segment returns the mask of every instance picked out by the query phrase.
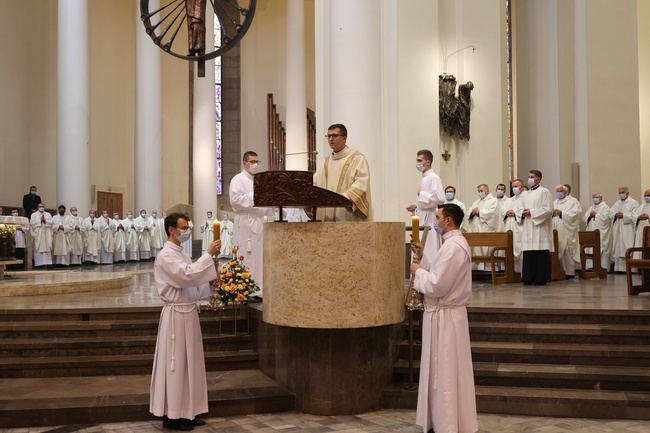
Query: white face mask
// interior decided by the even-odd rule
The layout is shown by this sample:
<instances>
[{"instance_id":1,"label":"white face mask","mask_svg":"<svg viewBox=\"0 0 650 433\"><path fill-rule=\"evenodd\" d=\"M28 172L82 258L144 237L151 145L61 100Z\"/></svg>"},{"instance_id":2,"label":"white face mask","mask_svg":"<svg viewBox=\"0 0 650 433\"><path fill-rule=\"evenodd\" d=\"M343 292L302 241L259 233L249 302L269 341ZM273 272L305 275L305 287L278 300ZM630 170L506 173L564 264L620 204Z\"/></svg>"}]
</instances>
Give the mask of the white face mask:
<instances>
[{"instance_id":1,"label":"white face mask","mask_svg":"<svg viewBox=\"0 0 650 433\"><path fill-rule=\"evenodd\" d=\"M416 169L420 172L424 172L425 170L424 164L422 163L416 163Z\"/></svg>"},{"instance_id":2,"label":"white face mask","mask_svg":"<svg viewBox=\"0 0 650 433\"><path fill-rule=\"evenodd\" d=\"M142 212L141 215L142 218L145 218L146 217L146 213L144 212Z\"/></svg>"},{"instance_id":3,"label":"white face mask","mask_svg":"<svg viewBox=\"0 0 650 433\"><path fill-rule=\"evenodd\" d=\"M627 197L627 194L622 193L624 194L619 193L619 196L620 200L624 201Z\"/></svg>"},{"instance_id":4,"label":"white face mask","mask_svg":"<svg viewBox=\"0 0 650 433\"><path fill-rule=\"evenodd\" d=\"M650 203L650 196L644 196L644 200L646 203Z\"/></svg>"},{"instance_id":5,"label":"white face mask","mask_svg":"<svg viewBox=\"0 0 650 433\"><path fill-rule=\"evenodd\" d=\"M484 192L479 192L478 195L481 200L485 198L486 197L486 193Z\"/></svg>"},{"instance_id":6,"label":"white face mask","mask_svg":"<svg viewBox=\"0 0 650 433\"><path fill-rule=\"evenodd\" d=\"M517 187L513 187L513 189L512 189L514 194L517 195L520 193L520 189Z\"/></svg>"},{"instance_id":7,"label":"white face mask","mask_svg":"<svg viewBox=\"0 0 650 433\"><path fill-rule=\"evenodd\" d=\"M600 199L598 198L594 198L592 199L594 204L597 205L600 203Z\"/></svg>"},{"instance_id":8,"label":"white face mask","mask_svg":"<svg viewBox=\"0 0 650 433\"><path fill-rule=\"evenodd\" d=\"M128 215L127 219L128 218L129 219L133 219L133 215Z\"/></svg>"},{"instance_id":9,"label":"white face mask","mask_svg":"<svg viewBox=\"0 0 650 433\"><path fill-rule=\"evenodd\" d=\"M152 213L152 216L154 219L157 218L157 213Z\"/></svg>"},{"instance_id":10,"label":"white face mask","mask_svg":"<svg viewBox=\"0 0 650 433\"><path fill-rule=\"evenodd\" d=\"M95 216L95 214L94 213L90 213L89 216L90 218L94 218Z\"/></svg>"},{"instance_id":11,"label":"white face mask","mask_svg":"<svg viewBox=\"0 0 650 433\"><path fill-rule=\"evenodd\" d=\"M249 168L249 171L254 174L258 172L259 164L251 164Z\"/></svg>"},{"instance_id":12,"label":"white face mask","mask_svg":"<svg viewBox=\"0 0 650 433\"><path fill-rule=\"evenodd\" d=\"M13 215L12 216L16 217L20 215L16 212L11 214Z\"/></svg>"},{"instance_id":13,"label":"white face mask","mask_svg":"<svg viewBox=\"0 0 650 433\"><path fill-rule=\"evenodd\" d=\"M436 233L441 236L443 235L443 232L445 227L440 227L438 221L439 220L434 220L433 224L433 228Z\"/></svg>"},{"instance_id":14,"label":"white face mask","mask_svg":"<svg viewBox=\"0 0 650 433\"><path fill-rule=\"evenodd\" d=\"M78 214L78 212L76 211L71 211L71 213L73 216L77 216Z\"/></svg>"},{"instance_id":15,"label":"white face mask","mask_svg":"<svg viewBox=\"0 0 650 433\"><path fill-rule=\"evenodd\" d=\"M504 196L504 191L502 190L497 190L497 196L500 198Z\"/></svg>"},{"instance_id":16,"label":"white face mask","mask_svg":"<svg viewBox=\"0 0 650 433\"><path fill-rule=\"evenodd\" d=\"M556 192L556 197L560 200L562 200L565 196L564 192Z\"/></svg>"},{"instance_id":17,"label":"white face mask","mask_svg":"<svg viewBox=\"0 0 650 433\"><path fill-rule=\"evenodd\" d=\"M44 211L44 207L39 207L38 210L39 212L43 213Z\"/></svg>"},{"instance_id":18,"label":"white face mask","mask_svg":"<svg viewBox=\"0 0 650 433\"><path fill-rule=\"evenodd\" d=\"M102 215L104 218L108 218L108 213L103 213L103 215Z\"/></svg>"},{"instance_id":19,"label":"white face mask","mask_svg":"<svg viewBox=\"0 0 650 433\"><path fill-rule=\"evenodd\" d=\"M528 178L528 183L529 187L531 187L535 185L535 179L533 178Z\"/></svg>"},{"instance_id":20,"label":"white face mask","mask_svg":"<svg viewBox=\"0 0 650 433\"><path fill-rule=\"evenodd\" d=\"M190 239L191 233L191 229L188 228L188 229L180 232L182 233L179 235L175 235L180 243L183 243Z\"/></svg>"}]
</instances>

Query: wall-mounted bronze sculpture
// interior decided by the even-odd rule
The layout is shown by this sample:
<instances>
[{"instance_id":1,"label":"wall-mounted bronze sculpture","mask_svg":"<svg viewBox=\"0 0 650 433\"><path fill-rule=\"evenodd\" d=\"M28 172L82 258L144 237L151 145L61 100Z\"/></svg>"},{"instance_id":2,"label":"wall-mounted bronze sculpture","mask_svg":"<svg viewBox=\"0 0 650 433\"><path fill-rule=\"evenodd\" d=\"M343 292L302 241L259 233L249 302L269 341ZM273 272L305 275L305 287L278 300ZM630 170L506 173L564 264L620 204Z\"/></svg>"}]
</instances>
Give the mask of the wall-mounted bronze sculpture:
<instances>
[{"instance_id":1,"label":"wall-mounted bronze sculpture","mask_svg":"<svg viewBox=\"0 0 650 433\"><path fill-rule=\"evenodd\" d=\"M466 138L469 142L470 136L470 122L471 92L474 88L473 82L469 81L465 84L459 86L459 93L457 98L455 94L456 84L456 78L452 75L443 74L439 76L439 113L442 129L451 136L458 134L460 139Z\"/></svg>"}]
</instances>

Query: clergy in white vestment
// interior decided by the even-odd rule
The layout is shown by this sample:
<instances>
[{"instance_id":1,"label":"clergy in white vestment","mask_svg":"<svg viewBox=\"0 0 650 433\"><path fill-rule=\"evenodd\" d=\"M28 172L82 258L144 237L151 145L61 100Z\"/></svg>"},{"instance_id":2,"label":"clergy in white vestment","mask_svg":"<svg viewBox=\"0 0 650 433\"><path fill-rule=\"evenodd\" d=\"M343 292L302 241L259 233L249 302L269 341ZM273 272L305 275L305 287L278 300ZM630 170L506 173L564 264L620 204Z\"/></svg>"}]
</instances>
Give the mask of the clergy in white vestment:
<instances>
[{"instance_id":1,"label":"clergy in white vestment","mask_svg":"<svg viewBox=\"0 0 650 433\"><path fill-rule=\"evenodd\" d=\"M46 212L43 203L38 203L37 212L31 214L30 222L31 234L33 238L33 246L34 264L36 267L49 265L53 265L52 258L53 235L52 226L52 217L50 213Z\"/></svg>"},{"instance_id":2,"label":"clergy in white vestment","mask_svg":"<svg viewBox=\"0 0 650 433\"><path fill-rule=\"evenodd\" d=\"M435 220L437 207L443 203L445 199L443 185L440 177L432 170L431 165L433 161L433 154L428 150L424 149L417 152L416 157L416 168L421 174L416 196L417 198L416 202L407 207L407 211L414 213L419 219L420 227L424 229L426 227L432 228L433 222ZM434 259L440 247L440 238L436 236L429 237L424 247L426 255L432 259Z\"/></svg>"},{"instance_id":3,"label":"clergy in white vestment","mask_svg":"<svg viewBox=\"0 0 650 433\"><path fill-rule=\"evenodd\" d=\"M68 217L71 230L69 233L70 257L70 263L74 265L81 265L83 261L85 240L84 219L78 215L78 209L74 206L70 208L70 216Z\"/></svg>"},{"instance_id":4,"label":"clergy in white vestment","mask_svg":"<svg viewBox=\"0 0 650 433\"><path fill-rule=\"evenodd\" d=\"M477 186L478 198L470 205L465 214L463 224L463 229L467 232L481 233L498 231L500 218L500 211L497 200L489 191L489 187L485 184L481 184ZM475 255L489 256L490 252L490 247L474 247L473 250ZM478 263L477 269L482 270L489 270L490 266L489 264Z\"/></svg>"},{"instance_id":5,"label":"clergy in white vestment","mask_svg":"<svg viewBox=\"0 0 650 433\"><path fill-rule=\"evenodd\" d=\"M193 425L204 425L203 421L196 419L197 415L208 412L207 384L202 336L196 301L208 299L212 292L209 282L218 278L212 256L218 254L220 247L220 241L213 241L206 253L193 264L190 257L183 253L181 244L191 237L192 231L184 214L172 213L165 220L165 226L168 239L154 263L154 278L158 294L164 303L159 325L151 380L150 397L150 412L156 416L163 417L163 428L178 430L191 430Z\"/></svg>"},{"instance_id":6,"label":"clergy in white vestment","mask_svg":"<svg viewBox=\"0 0 650 433\"><path fill-rule=\"evenodd\" d=\"M583 220L586 226L586 231L593 231L598 229L600 234L600 243L601 265L604 269L609 270L611 261L611 256L613 247L612 238L612 222L609 217L610 207L603 201L601 193L596 193L592 195L592 204L583 215ZM587 269L593 268L593 262L589 258L585 264ZM587 254L592 254L592 249L590 248L586 249Z\"/></svg>"},{"instance_id":7,"label":"clergy in white vestment","mask_svg":"<svg viewBox=\"0 0 650 433\"><path fill-rule=\"evenodd\" d=\"M90 210L88 218L85 218L83 223L85 236L85 241L84 262L100 263L101 237L99 223L95 210Z\"/></svg>"},{"instance_id":8,"label":"clergy in white vestment","mask_svg":"<svg viewBox=\"0 0 650 433\"><path fill-rule=\"evenodd\" d=\"M60 205L57 210L57 215L54 215L52 219L53 241L52 253L53 259L53 263L56 265L63 265L68 266L70 263L70 256L69 233L71 230L70 223L67 216L65 215L66 209L65 205Z\"/></svg>"},{"instance_id":9,"label":"clergy in white vestment","mask_svg":"<svg viewBox=\"0 0 650 433\"><path fill-rule=\"evenodd\" d=\"M515 266L514 267L515 272L520 272L522 267L521 243L522 235L522 214L523 210L522 203L522 199L527 192L522 189L523 183L521 179L515 179L512 183L512 189L513 195L508 202L506 206L500 208L501 214L501 218L503 221L503 231L511 230L513 233L513 254Z\"/></svg>"},{"instance_id":10,"label":"clergy in white vestment","mask_svg":"<svg viewBox=\"0 0 650 433\"><path fill-rule=\"evenodd\" d=\"M234 246L233 242L234 224L229 218L228 214L225 213L221 222L220 227L220 237L222 244L220 252L220 256L225 257L232 257L232 250Z\"/></svg>"},{"instance_id":11,"label":"clergy in white vestment","mask_svg":"<svg viewBox=\"0 0 650 433\"><path fill-rule=\"evenodd\" d=\"M523 221L522 234L522 281L524 285L544 285L551 280L551 270L550 253L553 249L553 237L552 216L553 196L549 190L541 186L542 174L540 170L531 170L528 175L529 190L522 199L522 217Z\"/></svg>"},{"instance_id":12,"label":"clergy in white vestment","mask_svg":"<svg viewBox=\"0 0 650 433\"><path fill-rule=\"evenodd\" d=\"M470 248L459 227L463 219L463 213L459 206L448 204L439 207L434 225L435 232L442 236L444 241L434 261L430 261L425 252L420 263L411 265L414 289L424 294L424 309L422 321L422 344L416 422L426 433L431 430L440 433L472 433L478 430L474 382L467 311L466 306L470 299L472 291L472 272Z\"/></svg>"},{"instance_id":13,"label":"clergy in white vestment","mask_svg":"<svg viewBox=\"0 0 650 433\"><path fill-rule=\"evenodd\" d=\"M498 203L500 216L497 231L504 231L503 209L507 209L510 207L509 204L510 198L506 196L506 187L504 183L499 183L496 187L496 198Z\"/></svg>"},{"instance_id":14,"label":"clergy in white vestment","mask_svg":"<svg viewBox=\"0 0 650 433\"><path fill-rule=\"evenodd\" d=\"M205 254L209 246L214 239L214 230L213 226L214 220L212 211L208 211L206 215L206 219L202 221L200 229L202 236L202 250L201 254Z\"/></svg>"},{"instance_id":15,"label":"clergy in white vestment","mask_svg":"<svg viewBox=\"0 0 650 433\"><path fill-rule=\"evenodd\" d=\"M263 238L264 216L273 216L273 208L254 208L253 174L257 172L259 164L259 158L255 152L247 151L243 157L243 163L244 169L231 180L229 192L231 206L235 213L233 240L234 246L239 248L237 254L244 257L244 264L249 267L252 278L260 286L260 291L255 293L255 297L259 298L263 297Z\"/></svg>"},{"instance_id":16,"label":"clergy in white vestment","mask_svg":"<svg viewBox=\"0 0 650 433\"><path fill-rule=\"evenodd\" d=\"M151 227L147 218L145 210L141 210L140 215L134 220L134 225L138 234L139 251L140 255L140 260L146 260L152 258L151 249Z\"/></svg>"},{"instance_id":17,"label":"clergy in white vestment","mask_svg":"<svg viewBox=\"0 0 650 433\"><path fill-rule=\"evenodd\" d=\"M120 217L119 213L115 212L111 221L113 227L112 231L113 231L114 240L113 249L113 262L122 262L126 260L126 235L125 230Z\"/></svg>"},{"instance_id":18,"label":"clergy in white vestment","mask_svg":"<svg viewBox=\"0 0 650 433\"><path fill-rule=\"evenodd\" d=\"M121 221L125 231L126 257L126 261L137 261L140 259L139 252L139 248L138 233L135 227L133 215L131 211L128 211L126 220Z\"/></svg>"},{"instance_id":19,"label":"clergy in white vestment","mask_svg":"<svg viewBox=\"0 0 650 433\"><path fill-rule=\"evenodd\" d=\"M114 260L114 226L107 210L103 210L101 217L98 218L98 222L101 241L100 256L100 264L112 264Z\"/></svg>"},{"instance_id":20,"label":"clergy in white vestment","mask_svg":"<svg viewBox=\"0 0 650 433\"><path fill-rule=\"evenodd\" d=\"M466 211L466 206L464 203L457 199L456 194L456 188L453 186L447 186L445 189L445 200L443 204L455 204L460 207L464 215ZM463 228L461 224L461 229L464 230L464 226Z\"/></svg>"},{"instance_id":21,"label":"clergy in white vestment","mask_svg":"<svg viewBox=\"0 0 650 433\"><path fill-rule=\"evenodd\" d=\"M283 219L288 222L308 222L310 219L306 212L305 212L303 208L282 208Z\"/></svg>"},{"instance_id":22,"label":"clergy in white vestment","mask_svg":"<svg viewBox=\"0 0 650 433\"><path fill-rule=\"evenodd\" d=\"M354 206L350 209L342 208L325 208L318 210L318 215L322 215L322 221L372 221L372 206L370 190L370 179L369 166L365 156L357 150L347 145L347 128L341 124L330 125L327 134L328 143L333 153L326 157L314 175L314 185L341 194L352 201Z\"/></svg>"},{"instance_id":23,"label":"clergy in white vestment","mask_svg":"<svg viewBox=\"0 0 650 433\"><path fill-rule=\"evenodd\" d=\"M158 211L155 209L153 209L149 218L149 223L151 227L151 249L152 257L156 257L158 253L162 248L166 241L166 237L164 229L164 220L158 217Z\"/></svg>"},{"instance_id":24,"label":"clergy in white vestment","mask_svg":"<svg viewBox=\"0 0 650 433\"><path fill-rule=\"evenodd\" d=\"M182 243L183 252L189 256L190 257L194 256L193 255L193 251L192 244L193 240L191 236L189 239ZM188 220L189 227L191 228L193 233L194 225L188 214L185 214ZM167 218L165 216L163 219Z\"/></svg>"},{"instance_id":25,"label":"clergy in white vestment","mask_svg":"<svg viewBox=\"0 0 650 433\"><path fill-rule=\"evenodd\" d=\"M644 199L643 203L639 206L635 212L635 224L636 228L635 235L635 247L641 247L643 242L643 231L646 226L650 225L649 221L650 211L650 189L646 189L644 193ZM634 252L634 258L641 259L641 253L639 252Z\"/></svg>"},{"instance_id":26,"label":"clergy in white vestment","mask_svg":"<svg viewBox=\"0 0 650 433\"><path fill-rule=\"evenodd\" d=\"M15 255L16 259L24 261L22 264L14 265L13 269L21 269L25 268L25 253L27 242L27 233L29 233L29 219L19 215L18 209L11 209L11 215L15 218L20 217L21 219L21 224L23 225L16 226L14 235L15 237Z\"/></svg>"},{"instance_id":27,"label":"clergy in white vestment","mask_svg":"<svg viewBox=\"0 0 650 433\"><path fill-rule=\"evenodd\" d=\"M558 254L560 267L565 271L566 279L574 278L576 265L580 265L580 245L579 240L580 218L582 211L581 206L578 200L569 195L569 191L565 185L557 185L555 190L556 198L553 203L552 219L553 227L558 233Z\"/></svg>"},{"instance_id":28,"label":"clergy in white vestment","mask_svg":"<svg viewBox=\"0 0 650 433\"><path fill-rule=\"evenodd\" d=\"M612 222L612 237L613 243L612 258L615 272L626 272L625 256L627 249L633 247L635 243L636 220L635 213L639 205L637 201L629 196L629 189L625 186L620 186L618 190L619 199L610 208L609 216Z\"/></svg>"}]
</instances>

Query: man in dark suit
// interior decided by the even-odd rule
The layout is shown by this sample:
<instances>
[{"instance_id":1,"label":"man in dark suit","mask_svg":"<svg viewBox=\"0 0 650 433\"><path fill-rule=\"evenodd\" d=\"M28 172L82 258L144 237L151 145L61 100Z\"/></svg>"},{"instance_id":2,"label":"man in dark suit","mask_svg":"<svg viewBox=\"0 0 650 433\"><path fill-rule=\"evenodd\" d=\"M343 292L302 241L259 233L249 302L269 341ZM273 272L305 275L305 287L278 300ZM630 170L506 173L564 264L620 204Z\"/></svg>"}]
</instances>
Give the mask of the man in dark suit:
<instances>
[{"instance_id":1,"label":"man in dark suit","mask_svg":"<svg viewBox=\"0 0 650 433\"><path fill-rule=\"evenodd\" d=\"M37 190L36 186L30 186L30 193L23 196L23 206L25 214L24 215L29 219L33 213L37 211L38 205L40 203L42 203L41 197L37 195Z\"/></svg>"}]
</instances>

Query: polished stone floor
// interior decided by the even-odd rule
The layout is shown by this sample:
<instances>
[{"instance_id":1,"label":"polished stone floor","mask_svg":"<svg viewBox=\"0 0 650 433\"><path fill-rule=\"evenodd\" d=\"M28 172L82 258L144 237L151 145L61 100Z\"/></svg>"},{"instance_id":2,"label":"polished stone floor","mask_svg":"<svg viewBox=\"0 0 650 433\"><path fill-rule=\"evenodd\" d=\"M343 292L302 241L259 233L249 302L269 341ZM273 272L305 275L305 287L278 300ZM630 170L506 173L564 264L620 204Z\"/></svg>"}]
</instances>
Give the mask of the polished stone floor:
<instances>
[{"instance_id":1,"label":"polished stone floor","mask_svg":"<svg viewBox=\"0 0 650 433\"><path fill-rule=\"evenodd\" d=\"M606 280L583 281L578 279L552 283L545 287L514 284L494 286L488 282L474 282L471 307L496 307L617 310L650 310L650 295L627 296L625 274L610 274ZM161 305L155 291L152 274L153 262L116 265L86 266L62 270L7 273L10 277L6 281L36 275L42 278L60 279L63 272L97 272L126 273L132 276L133 284L126 288L54 295L0 297L0 310L58 308L92 308L154 306ZM207 426L195 429L200 432L222 432L226 433L247 432L414 432L422 431L414 424L415 411L403 410L383 410L376 412L352 416L323 417L294 413L266 414L224 418L209 418ZM586 433L597 432L650 433L650 421L568 419L479 414L480 433L542 432L547 433L574 432ZM5 429L0 432L130 432L162 430L161 421L81 426L46 427L22 429ZM4 283L0 281L0 291Z\"/></svg>"}]
</instances>

